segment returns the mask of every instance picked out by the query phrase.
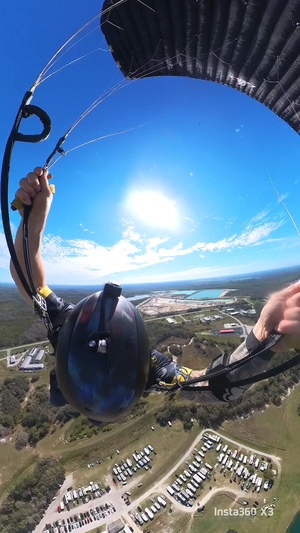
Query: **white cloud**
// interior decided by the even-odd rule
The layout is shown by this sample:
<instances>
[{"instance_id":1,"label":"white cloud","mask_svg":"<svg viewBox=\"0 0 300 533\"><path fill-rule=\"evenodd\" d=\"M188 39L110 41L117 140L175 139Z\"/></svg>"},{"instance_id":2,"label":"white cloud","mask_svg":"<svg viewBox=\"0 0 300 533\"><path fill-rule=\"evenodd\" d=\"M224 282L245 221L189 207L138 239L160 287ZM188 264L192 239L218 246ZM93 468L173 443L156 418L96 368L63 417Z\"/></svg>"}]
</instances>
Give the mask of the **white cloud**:
<instances>
[{"instance_id":1,"label":"white cloud","mask_svg":"<svg viewBox=\"0 0 300 533\"><path fill-rule=\"evenodd\" d=\"M257 222L261 220L266 217L269 213L270 211L266 208L260 212L255 216L251 219L251 222Z\"/></svg>"},{"instance_id":2,"label":"white cloud","mask_svg":"<svg viewBox=\"0 0 300 533\"><path fill-rule=\"evenodd\" d=\"M244 125L240 125L239 127L235 128L235 134L236 132L239 136L240 137L242 138L244 136L242 135L243 131Z\"/></svg>"},{"instance_id":3,"label":"white cloud","mask_svg":"<svg viewBox=\"0 0 300 533\"><path fill-rule=\"evenodd\" d=\"M135 229L133 223L131 223L123 221L124 225L126 226L122 233L122 237L125 239L127 239L135 242L142 242L142 239L140 235Z\"/></svg>"},{"instance_id":4,"label":"white cloud","mask_svg":"<svg viewBox=\"0 0 300 533\"><path fill-rule=\"evenodd\" d=\"M190 269L157 274L143 276L139 276L138 280L139 283L144 283L185 280L195 280L205 278L217 278L221 276L226 276L246 274L253 272L267 271L274 269L274 259L272 258L268 260L259 260L255 262L248 262L245 264L234 264L229 266L207 267L197 267ZM284 268L284 267L297 266L298 262L296 261L292 264L290 259L283 258L281 262L276 266ZM126 283L136 283L137 281L134 277L126 277Z\"/></svg>"},{"instance_id":5,"label":"white cloud","mask_svg":"<svg viewBox=\"0 0 300 533\"><path fill-rule=\"evenodd\" d=\"M92 234L95 234L95 231L90 230L87 228L81 223L79 223L79 225L82 229L84 232Z\"/></svg>"},{"instance_id":6,"label":"white cloud","mask_svg":"<svg viewBox=\"0 0 300 533\"><path fill-rule=\"evenodd\" d=\"M176 270L176 258L196 254L197 260L203 259L205 252L215 253L228 252L237 249L252 247L271 242L273 233L282 226L283 221L275 222L262 221L263 217L262 213L252 219L242 232L217 241L207 242L198 241L188 247L182 242L171 244L168 236L163 236L147 238L136 231L133 224L125 223L126 226L119 241L110 246L105 247L90 239L77 239L65 240L58 236L48 234L43 237L43 254L47 275L47 279L50 284L90 284L94 282L101 282L121 273L125 274L168 262L175 262L170 270ZM0 267L8 269L9 257L4 236L0 230Z\"/></svg>"},{"instance_id":7,"label":"white cloud","mask_svg":"<svg viewBox=\"0 0 300 533\"><path fill-rule=\"evenodd\" d=\"M166 237L147 238L143 237L131 226L127 227L119 241L110 247L105 247L93 241L80 239L65 241L59 237L48 235L44 238L43 248L46 268L54 283L61 283L62 272L65 279L72 280L74 275L77 279L80 274L81 283L91 282L91 278L104 279L116 274L139 270L163 263L173 261L178 257L186 256L196 253L203 259L203 252L219 253L223 251L231 251L236 248L242 248L259 245L265 243L267 238L281 226L283 222L266 222L254 228L252 220L242 233L233 235L218 241L210 242L198 242L186 248L182 241L174 245L166 246L170 238Z\"/></svg>"},{"instance_id":8,"label":"white cloud","mask_svg":"<svg viewBox=\"0 0 300 533\"><path fill-rule=\"evenodd\" d=\"M150 250L154 248L157 248L159 245L164 243L168 241L169 239L169 237L159 238L161 237L154 237L156 238L152 238L148 239L146 246L147 249Z\"/></svg>"}]
</instances>

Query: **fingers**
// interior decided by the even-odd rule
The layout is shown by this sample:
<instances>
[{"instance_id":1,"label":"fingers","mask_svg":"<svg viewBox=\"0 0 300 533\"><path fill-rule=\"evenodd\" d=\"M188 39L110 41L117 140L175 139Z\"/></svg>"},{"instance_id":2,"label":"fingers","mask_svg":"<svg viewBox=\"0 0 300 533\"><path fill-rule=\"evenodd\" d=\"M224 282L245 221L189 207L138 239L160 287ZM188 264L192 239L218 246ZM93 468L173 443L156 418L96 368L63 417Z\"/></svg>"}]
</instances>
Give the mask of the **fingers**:
<instances>
[{"instance_id":1,"label":"fingers","mask_svg":"<svg viewBox=\"0 0 300 533\"><path fill-rule=\"evenodd\" d=\"M48 170L40 167L36 167L33 172L28 173L26 177L20 180L20 187L17 191L15 197L19 199L23 204L27 205L31 205L32 202L36 197L39 192L43 192L47 196L51 196L51 190L49 186L48 180L53 176L48 174Z\"/></svg>"},{"instance_id":2,"label":"fingers","mask_svg":"<svg viewBox=\"0 0 300 533\"><path fill-rule=\"evenodd\" d=\"M298 307L300 310L300 292L294 294L289 298L288 298L286 303L288 308Z\"/></svg>"},{"instance_id":3,"label":"fingers","mask_svg":"<svg viewBox=\"0 0 300 533\"><path fill-rule=\"evenodd\" d=\"M286 299L291 298L292 296L297 294L300 293L300 280L298 280L298 281L294 283L286 288L274 294L273 296L276 298L280 297Z\"/></svg>"},{"instance_id":4,"label":"fingers","mask_svg":"<svg viewBox=\"0 0 300 533\"><path fill-rule=\"evenodd\" d=\"M281 321L276 329L280 334L289 335L296 335L300 333L299 326L299 320L298 320L285 319Z\"/></svg>"},{"instance_id":5,"label":"fingers","mask_svg":"<svg viewBox=\"0 0 300 533\"><path fill-rule=\"evenodd\" d=\"M282 319L279 323L277 328L276 328L279 333L286 334L296 334L300 335L300 307L298 303L299 301L299 297L294 305L290 305L291 297L289 304L286 308L283 313ZM295 301L295 296L293 298Z\"/></svg>"}]
</instances>

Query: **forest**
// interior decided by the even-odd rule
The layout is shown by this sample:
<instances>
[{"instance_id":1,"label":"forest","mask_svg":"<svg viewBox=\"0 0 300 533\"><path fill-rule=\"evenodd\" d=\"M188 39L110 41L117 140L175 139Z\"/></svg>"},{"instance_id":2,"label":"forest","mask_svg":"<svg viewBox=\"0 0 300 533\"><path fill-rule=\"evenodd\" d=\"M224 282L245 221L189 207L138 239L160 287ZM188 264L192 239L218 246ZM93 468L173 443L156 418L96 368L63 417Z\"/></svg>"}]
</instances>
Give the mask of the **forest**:
<instances>
[{"instance_id":1,"label":"forest","mask_svg":"<svg viewBox=\"0 0 300 533\"><path fill-rule=\"evenodd\" d=\"M35 466L33 472L17 484L6 499L2 504L0 510L0 533L27 533L34 530L39 523L44 512L50 504L58 489L64 481L65 477L65 472L63 467L57 460L50 458L38 460Z\"/></svg>"},{"instance_id":2,"label":"forest","mask_svg":"<svg viewBox=\"0 0 300 533\"><path fill-rule=\"evenodd\" d=\"M295 267L284 270L254 274L248 276L210 280L200 280L125 286L123 288L122 294L126 297L136 296L154 291L185 290L198 290L214 288L224 288L224 285L235 290L235 295L239 297L251 297L252 302L259 313L265 298L271 293L294 281L299 280L299 269ZM0 284L0 322L1 326L0 343L0 349L40 341L46 339L46 331L43 325L19 293L14 284ZM53 287L57 294L66 300L75 303L95 291L101 290L102 286L98 287L70 287ZM141 300L134 300L135 305Z\"/></svg>"},{"instance_id":3,"label":"forest","mask_svg":"<svg viewBox=\"0 0 300 533\"><path fill-rule=\"evenodd\" d=\"M44 384L39 385L35 382L39 379L37 375L33 376L30 381L26 376L21 375L5 378L3 385L0 388L0 438L5 438L13 434L16 449L20 450L28 446L34 446L51 431L65 423L72 418L79 416L69 405L59 408L53 407L49 402L49 393L48 386Z\"/></svg>"}]
</instances>

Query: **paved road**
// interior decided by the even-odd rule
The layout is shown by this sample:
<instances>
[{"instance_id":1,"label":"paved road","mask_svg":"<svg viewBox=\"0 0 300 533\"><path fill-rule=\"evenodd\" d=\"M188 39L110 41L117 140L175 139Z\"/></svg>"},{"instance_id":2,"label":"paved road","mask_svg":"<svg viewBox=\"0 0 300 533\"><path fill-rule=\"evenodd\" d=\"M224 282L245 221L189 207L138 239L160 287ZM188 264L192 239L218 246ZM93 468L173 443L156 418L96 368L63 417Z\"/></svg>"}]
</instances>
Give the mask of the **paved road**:
<instances>
[{"instance_id":1,"label":"paved road","mask_svg":"<svg viewBox=\"0 0 300 533\"><path fill-rule=\"evenodd\" d=\"M122 497L125 491L129 490L135 486L140 482L141 478L136 478L124 487L116 488L112 488L110 493L100 498L86 504L81 505L69 512L57 513L57 506L67 488L72 485L72 476L68 476L61 488L60 493L56 500L51 504L42 520L35 530L35 533L42 533L46 523L52 522L60 518L66 518L75 514L86 511L93 507L107 503L113 502L116 512L103 519L84 525L79 529L79 533L87 533L99 525L107 524L119 518L123 517L127 523L132 526L134 532L140 532L140 529L131 518L130 515L135 508L145 500L152 497L156 494L163 494L169 499L166 488L169 483L169 478L183 466L201 440L203 433L209 431L207 429L202 431L193 442L189 448L172 469L159 480L155 483L145 492L128 506L126 506ZM261 456L268 457L276 464L279 474L281 473L281 458L274 455L263 453L251 447L243 445L239 442L213 430L213 434L218 434L222 439L233 444L237 447L252 452ZM245 494L231 486L225 486L219 489L214 488L210 491L201 500L201 504L205 505L216 493L225 491L232 494L237 497L245 497ZM178 507L181 512L190 513L194 513L198 505L194 503L193 507L186 507L181 505L172 498L172 505ZM150 471L144 475L152 475Z\"/></svg>"},{"instance_id":2,"label":"paved road","mask_svg":"<svg viewBox=\"0 0 300 533\"><path fill-rule=\"evenodd\" d=\"M2 348L0 351L0 353L6 351L8 355L10 355L11 350L26 348L39 345L45 344L49 344L48 338L44 340L35 342L28 343L30 344L25 344L8 348Z\"/></svg>"},{"instance_id":3,"label":"paved road","mask_svg":"<svg viewBox=\"0 0 300 533\"><path fill-rule=\"evenodd\" d=\"M0 361L6 360L11 355L11 351L16 349L25 350L30 347L37 346L49 343L48 339L45 339L45 340L17 346L15 346L8 348L4 348L0 350L1 356L5 352L6 352L6 356L1 358ZM12 365L9 365L9 368L12 368L17 365L18 361L16 361L16 363Z\"/></svg>"}]
</instances>

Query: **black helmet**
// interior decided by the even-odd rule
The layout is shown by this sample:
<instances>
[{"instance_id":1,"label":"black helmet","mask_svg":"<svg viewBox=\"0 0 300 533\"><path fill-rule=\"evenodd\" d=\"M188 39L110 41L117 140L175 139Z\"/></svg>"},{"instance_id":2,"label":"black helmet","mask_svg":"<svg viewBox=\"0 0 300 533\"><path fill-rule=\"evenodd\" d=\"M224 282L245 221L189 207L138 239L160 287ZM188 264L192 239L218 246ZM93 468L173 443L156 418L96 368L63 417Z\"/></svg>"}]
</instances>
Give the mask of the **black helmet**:
<instances>
[{"instance_id":1,"label":"black helmet","mask_svg":"<svg viewBox=\"0 0 300 533\"><path fill-rule=\"evenodd\" d=\"M77 411L91 419L106 422L113 421L135 405L143 393L148 379L150 361L148 339L146 329L142 318L135 306L121 295L121 287L110 283L104 285L104 290L87 297L79 302L70 312L59 333L56 354L56 373L59 386L64 397Z\"/></svg>"}]
</instances>

